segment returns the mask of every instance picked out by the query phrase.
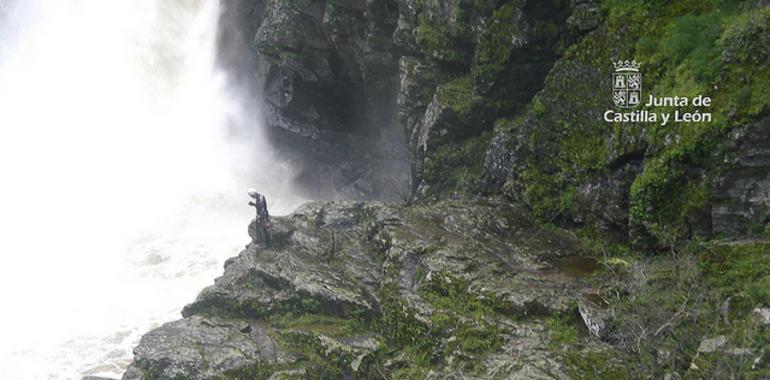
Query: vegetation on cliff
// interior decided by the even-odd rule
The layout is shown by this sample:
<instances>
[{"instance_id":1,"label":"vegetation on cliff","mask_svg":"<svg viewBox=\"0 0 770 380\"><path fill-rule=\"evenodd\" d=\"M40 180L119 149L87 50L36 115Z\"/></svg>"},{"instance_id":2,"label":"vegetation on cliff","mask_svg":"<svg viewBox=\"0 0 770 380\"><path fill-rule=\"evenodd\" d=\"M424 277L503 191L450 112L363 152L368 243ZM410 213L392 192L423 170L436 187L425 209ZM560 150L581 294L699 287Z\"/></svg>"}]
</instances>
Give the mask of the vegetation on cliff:
<instances>
[{"instance_id":1,"label":"vegetation on cliff","mask_svg":"<svg viewBox=\"0 0 770 380\"><path fill-rule=\"evenodd\" d=\"M544 89L535 96L524 117L518 119L501 138L509 139L508 148L521 154L503 189L512 199L527 202L543 220L560 220L567 224L593 224L621 234L621 240L630 238L664 246L678 245L696 234L709 236L720 231L710 231L710 200L720 176L731 168L724 149L730 131L760 119L769 112L770 92L764 84L770 76L767 64L770 9L745 2L722 1L689 3L607 1L601 4L606 23L567 50L546 81ZM634 59L642 63L645 94L694 98L700 94L713 99L712 106L698 111L712 113L714 119L711 123L658 124L604 123L601 112L611 108L609 93L613 59ZM616 187L617 199L609 199L607 207L621 207L619 215L605 215L593 205L608 194L592 195L592 187ZM746 216L760 223L767 223L766 214ZM622 170L629 181L617 180L611 177ZM656 107L650 111L671 112L674 107ZM522 139L528 139L523 148L512 147ZM682 112L697 110L690 105L678 109Z\"/></svg>"},{"instance_id":2,"label":"vegetation on cliff","mask_svg":"<svg viewBox=\"0 0 770 380\"><path fill-rule=\"evenodd\" d=\"M769 90L770 8L762 2L716 0L696 1L458 1L401 0L392 43L399 55L398 117L408 136L412 186L405 205L351 202L309 203L287 217L274 220L274 245L266 250L253 245L227 263L225 274L185 309L185 317L145 336L126 379L184 376L188 378L381 378L385 379L512 378L766 378L770 375L770 100ZM634 59L642 63L644 93L659 96L710 96L711 123L668 124L606 123L601 115L611 107L612 60ZM345 41L336 30L333 51L345 51ZM356 71L354 59L344 60L348 73ZM293 15L304 23L313 18Z\"/></svg>"}]
</instances>

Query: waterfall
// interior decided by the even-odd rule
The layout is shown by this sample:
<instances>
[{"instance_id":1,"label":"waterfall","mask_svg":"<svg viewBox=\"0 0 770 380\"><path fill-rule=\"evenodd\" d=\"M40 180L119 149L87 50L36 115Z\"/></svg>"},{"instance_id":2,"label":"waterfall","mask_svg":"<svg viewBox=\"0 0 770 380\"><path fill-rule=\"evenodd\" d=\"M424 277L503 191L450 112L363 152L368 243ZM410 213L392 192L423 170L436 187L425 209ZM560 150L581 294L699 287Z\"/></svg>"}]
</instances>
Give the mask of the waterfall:
<instances>
[{"instance_id":1,"label":"waterfall","mask_svg":"<svg viewBox=\"0 0 770 380\"><path fill-rule=\"evenodd\" d=\"M287 213L302 200L292 195L290 168L278 161L262 135L258 110L236 94L249 93L234 88L215 64L219 0L0 0L0 255L0 288L4 294L0 324L0 379L78 379L85 374L119 377L131 358L131 350L144 331L179 316L179 309L222 272L222 263L247 243L246 226L251 216L244 190L251 185L267 196L272 212Z\"/></svg>"}]
</instances>

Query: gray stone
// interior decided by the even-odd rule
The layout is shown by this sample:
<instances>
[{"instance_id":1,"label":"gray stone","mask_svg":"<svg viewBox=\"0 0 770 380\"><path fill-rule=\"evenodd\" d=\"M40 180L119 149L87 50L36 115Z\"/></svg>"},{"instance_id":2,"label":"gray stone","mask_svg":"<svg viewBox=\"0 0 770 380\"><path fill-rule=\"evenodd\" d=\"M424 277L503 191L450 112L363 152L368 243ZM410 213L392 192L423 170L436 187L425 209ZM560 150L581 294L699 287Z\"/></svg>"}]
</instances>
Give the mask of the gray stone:
<instances>
[{"instance_id":1,"label":"gray stone","mask_svg":"<svg viewBox=\"0 0 770 380\"><path fill-rule=\"evenodd\" d=\"M725 351L726 354L734 356L752 356L754 355L754 351L748 348L733 348Z\"/></svg>"},{"instance_id":2,"label":"gray stone","mask_svg":"<svg viewBox=\"0 0 770 380\"><path fill-rule=\"evenodd\" d=\"M770 325L770 308L760 307L753 309L754 313L758 322L763 325L767 326Z\"/></svg>"},{"instance_id":3,"label":"gray stone","mask_svg":"<svg viewBox=\"0 0 770 380\"><path fill-rule=\"evenodd\" d=\"M598 4L591 0L572 0L574 1L572 14L567 21L570 26L574 27L583 32L595 29L599 26L600 18L600 10Z\"/></svg>"},{"instance_id":4,"label":"gray stone","mask_svg":"<svg viewBox=\"0 0 770 380\"><path fill-rule=\"evenodd\" d=\"M265 325L261 323L211 317L194 316L180 321L168 323L142 337L139 345L134 351L135 359L122 379L130 380L166 378L205 379L259 363L267 365L291 362L294 358L279 347L269 335Z\"/></svg>"},{"instance_id":5,"label":"gray stone","mask_svg":"<svg viewBox=\"0 0 770 380\"><path fill-rule=\"evenodd\" d=\"M749 224L753 223L763 225L770 222L770 167L770 117L766 117L751 124L738 128L731 132L725 144L727 159L727 168L722 176L717 179L716 185L712 191L711 213L712 229L714 234L724 234L730 236L745 234L748 230Z\"/></svg>"},{"instance_id":6,"label":"gray stone","mask_svg":"<svg viewBox=\"0 0 770 380\"><path fill-rule=\"evenodd\" d=\"M724 347L727 343L727 338L722 335L713 338L705 339L700 342L698 349L698 353L712 353L716 352Z\"/></svg>"},{"instance_id":7,"label":"gray stone","mask_svg":"<svg viewBox=\"0 0 770 380\"><path fill-rule=\"evenodd\" d=\"M578 300L578 310L582 320L591 334L598 338L604 338L606 335L607 320L609 319L609 314L604 310L584 300Z\"/></svg>"}]
</instances>

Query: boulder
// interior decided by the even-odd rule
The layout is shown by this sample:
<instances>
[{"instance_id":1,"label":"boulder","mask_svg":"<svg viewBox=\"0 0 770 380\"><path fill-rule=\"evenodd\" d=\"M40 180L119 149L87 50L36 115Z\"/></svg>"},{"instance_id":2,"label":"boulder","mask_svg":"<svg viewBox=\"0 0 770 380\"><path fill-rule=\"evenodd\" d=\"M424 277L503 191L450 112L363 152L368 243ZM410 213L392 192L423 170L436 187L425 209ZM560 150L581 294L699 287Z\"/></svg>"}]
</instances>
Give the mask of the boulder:
<instances>
[{"instance_id":1,"label":"boulder","mask_svg":"<svg viewBox=\"0 0 770 380\"><path fill-rule=\"evenodd\" d=\"M123 380L147 380L161 378L207 379L249 366L261 365L268 366L290 362L294 359L290 354L280 348L269 335L267 327L263 323L210 317L195 316L190 318L168 323L142 337L139 345L134 351L134 360L124 376Z\"/></svg>"}]
</instances>

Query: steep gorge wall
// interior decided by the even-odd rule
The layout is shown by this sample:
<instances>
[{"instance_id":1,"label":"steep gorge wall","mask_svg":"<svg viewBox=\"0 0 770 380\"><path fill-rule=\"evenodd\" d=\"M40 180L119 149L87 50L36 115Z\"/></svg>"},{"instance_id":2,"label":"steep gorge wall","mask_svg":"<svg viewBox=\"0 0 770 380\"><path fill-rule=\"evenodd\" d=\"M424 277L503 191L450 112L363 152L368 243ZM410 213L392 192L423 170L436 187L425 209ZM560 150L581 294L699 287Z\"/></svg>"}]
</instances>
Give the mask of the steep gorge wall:
<instances>
[{"instance_id":1,"label":"steep gorge wall","mask_svg":"<svg viewBox=\"0 0 770 380\"><path fill-rule=\"evenodd\" d=\"M590 20L580 26L568 20L577 8L568 1L488 1L476 2L454 1L401 1L399 24L393 39L405 51L400 60L399 120L407 132L411 157L411 194L418 199L449 195L460 192L477 192L481 158L496 120L517 114L542 86L544 78L557 59L566 43L579 35L581 30L593 27Z\"/></svg>"},{"instance_id":2,"label":"steep gorge wall","mask_svg":"<svg viewBox=\"0 0 770 380\"><path fill-rule=\"evenodd\" d=\"M398 15L397 4L391 1L280 1L245 0L223 3L225 9L222 19L220 58L223 66L235 69L263 100L263 110L270 136L276 146L300 169L296 184L310 197L318 199L379 199L396 200L406 191L408 159L402 130L395 121L395 102L398 82L397 55L392 39Z\"/></svg>"},{"instance_id":3,"label":"steep gorge wall","mask_svg":"<svg viewBox=\"0 0 770 380\"><path fill-rule=\"evenodd\" d=\"M656 378L728 378L737 373L766 379L770 321L755 319L770 303L770 243L765 239L687 241L694 236L738 237L770 233L770 130L768 76L770 10L764 2L555 1L268 1L246 0L227 3L220 60L238 67L237 78L252 85L254 96L264 96L267 119L276 144L306 169L298 180L319 197L386 198L407 187L414 204L367 202L314 202L272 222L273 244L268 249L253 243L225 264L225 273L183 310L183 318L145 334L123 379L359 378L428 379L465 378L636 378L640 372ZM713 124L661 126L601 121L602 112L610 107L611 60L642 60L646 92L658 95L708 95L714 99ZM675 255L648 255L665 246ZM631 240L644 250L628 250Z\"/></svg>"},{"instance_id":4,"label":"steep gorge wall","mask_svg":"<svg viewBox=\"0 0 770 380\"><path fill-rule=\"evenodd\" d=\"M468 173L480 171L479 151L486 141L477 144L476 152L463 153L462 143L470 139L487 140L496 119L519 112L539 88L569 37L592 27L593 21L574 17L576 7L568 1L475 2L457 1L281 1L245 0L225 3L220 42L220 61L264 99L265 116L273 142L302 169L297 181L313 198L398 199L410 197L423 198L451 193L455 187L467 185ZM565 23L570 16L579 21Z\"/></svg>"},{"instance_id":5,"label":"steep gorge wall","mask_svg":"<svg viewBox=\"0 0 770 380\"><path fill-rule=\"evenodd\" d=\"M612 1L562 0L542 1L380 0L358 1L324 0L243 0L226 3L222 35L222 60L264 99L266 121L275 144L302 169L296 181L313 198L397 200L504 194L513 202L526 204L542 220L593 231L647 248L684 240L692 236L739 235L760 229L769 221L768 169L762 160L739 157L762 157L770 146L762 137L767 129L768 90L761 84L767 79L767 6L761 2L727 1L685 5ZM613 59L642 60L646 94L713 97L715 120L709 124L657 125L603 122L602 112L612 107L609 90ZM751 129L749 133L731 133L735 128Z\"/></svg>"}]
</instances>

